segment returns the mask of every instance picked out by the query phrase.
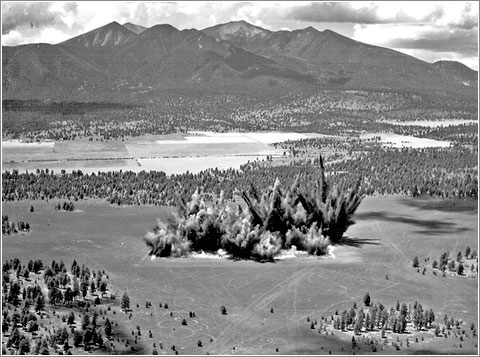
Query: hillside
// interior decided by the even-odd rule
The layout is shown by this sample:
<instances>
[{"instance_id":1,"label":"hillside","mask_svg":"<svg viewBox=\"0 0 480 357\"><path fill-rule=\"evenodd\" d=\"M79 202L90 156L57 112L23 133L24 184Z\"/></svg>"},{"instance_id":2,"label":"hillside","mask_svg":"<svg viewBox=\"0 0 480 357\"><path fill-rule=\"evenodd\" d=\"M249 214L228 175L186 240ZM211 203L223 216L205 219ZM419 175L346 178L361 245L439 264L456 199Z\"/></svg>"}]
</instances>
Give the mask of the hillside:
<instances>
[{"instance_id":1,"label":"hillside","mask_svg":"<svg viewBox=\"0 0 480 357\"><path fill-rule=\"evenodd\" d=\"M469 95L474 95L470 90L470 86L477 88L477 72L472 70L465 66L448 61L443 61L431 64L400 52L355 41L330 30L320 31L310 27L301 30L272 32L252 25L248 26L242 21L238 21L206 28L202 31L218 39L224 40L253 53L274 59L284 64L290 64L316 76L322 82L338 87L347 87L367 89L425 91L433 88L448 91L452 90ZM466 68L459 71L458 64ZM462 76L456 75L461 71Z\"/></svg>"},{"instance_id":2,"label":"hillside","mask_svg":"<svg viewBox=\"0 0 480 357\"><path fill-rule=\"evenodd\" d=\"M27 99L32 98L54 98L67 99L87 86L92 84L92 78L95 78L95 82L102 81L105 77L103 69L92 61L86 58L80 58L70 51L60 46L55 46L47 44L34 44L12 47L2 47L2 80L3 98L7 97Z\"/></svg>"},{"instance_id":3,"label":"hillside","mask_svg":"<svg viewBox=\"0 0 480 357\"><path fill-rule=\"evenodd\" d=\"M145 88L145 96L154 100L154 91L164 89L205 89L224 92L263 93L267 90L300 91L316 91L325 89L409 92L423 94L445 95L473 99L477 97L477 72L457 63L442 61L431 64L396 51L359 42L329 30L320 32L311 27L302 30L273 32L241 21L213 26L201 31L194 29L180 30L168 24L160 24L148 28L130 23L122 25L114 22L55 45L37 44L2 48L3 96L8 99L37 98L88 100L92 98L120 101L131 99L133 89Z\"/></svg>"}]
</instances>

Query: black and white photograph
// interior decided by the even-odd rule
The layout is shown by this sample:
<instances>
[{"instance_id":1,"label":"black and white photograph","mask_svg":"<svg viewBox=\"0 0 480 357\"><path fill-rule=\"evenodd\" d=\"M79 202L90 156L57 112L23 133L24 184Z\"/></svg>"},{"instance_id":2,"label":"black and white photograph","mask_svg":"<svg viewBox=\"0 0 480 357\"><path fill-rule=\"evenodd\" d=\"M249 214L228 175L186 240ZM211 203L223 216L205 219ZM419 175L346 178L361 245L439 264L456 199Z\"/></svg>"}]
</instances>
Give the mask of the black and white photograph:
<instances>
[{"instance_id":1,"label":"black and white photograph","mask_svg":"<svg viewBox=\"0 0 480 357\"><path fill-rule=\"evenodd\" d=\"M479 294L478 289L478 131L479 3L475 1L101 1L1 1L2 88L1 134L2 262L1 355L372 355L478 355Z\"/></svg>"}]
</instances>

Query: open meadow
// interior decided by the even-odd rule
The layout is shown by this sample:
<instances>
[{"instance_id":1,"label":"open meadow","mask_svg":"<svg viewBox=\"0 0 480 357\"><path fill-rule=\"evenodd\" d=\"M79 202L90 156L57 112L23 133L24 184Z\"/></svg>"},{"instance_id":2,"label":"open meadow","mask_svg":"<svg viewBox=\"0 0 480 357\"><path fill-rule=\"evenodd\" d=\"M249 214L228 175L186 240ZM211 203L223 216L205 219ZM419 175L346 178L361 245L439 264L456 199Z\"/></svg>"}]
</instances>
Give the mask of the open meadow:
<instances>
[{"instance_id":1,"label":"open meadow","mask_svg":"<svg viewBox=\"0 0 480 357\"><path fill-rule=\"evenodd\" d=\"M34 171L38 169L52 169L57 172L63 169L67 172L74 170L80 170L85 173L120 170L137 172L150 170L163 171L168 174L176 174L188 171L195 173L210 168L238 168L249 161L261 160L270 155L280 157L284 152L270 146L270 143L319 136L315 134L281 133L229 133L221 134L209 132L193 132L187 135L147 135L124 140L96 141L81 139L74 141L67 141L32 143L13 141L2 142L2 170Z\"/></svg>"},{"instance_id":2,"label":"open meadow","mask_svg":"<svg viewBox=\"0 0 480 357\"><path fill-rule=\"evenodd\" d=\"M426 310L432 308L439 323L446 314L462 321L461 328L468 329L472 322L478 327L478 279L464 276L434 274L430 263L447 250L453 258L468 246L477 250L478 240L478 219L477 200L412 199L401 196L365 197L355 216L357 223L348 230L344 244L333 248L330 256L276 260L274 264L211 258L150 258L142 238L155 224L156 219L170 214L170 209L156 206L138 206L116 207L99 200L75 201L75 212L54 211L55 200L39 201L2 202L2 211L14 221L23 220L30 223L31 229L29 233L3 237L2 252L4 260L17 257L24 261L39 258L48 264L52 260L63 260L68 267L74 259L94 269L104 269L109 276L109 289L119 298L126 292L131 300L132 318L119 311L115 317L125 337L138 325L144 331L152 330L153 335L139 340L136 353L151 354L153 341L166 347L159 354L174 354L169 346L175 345L180 354L352 354L352 331L340 332L328 325L324 334L312 329L307 319L330 318L336 311L349 310L354 303L363 306L363 297L368 292L374 302L381 302L389 308L398 301L413 304L418 300ZM432 329L414 335L388 332L379 354L478 354L477 338L466 338L459 344L458 337L434 338ZM353 351L357 354L371 354L370 346L361 344ZM425 274L418 272L411 264L416 255ZM399 352L391 345L398 338L403 343ZM226 316L219 310L223 304L227 308ZM190 310L195 312L195 318L188 317ZM150 301L153 306L146 308L146 301ZM30 205L34 206L34 212L29 211Z\"/></svg>"}]
</instances>

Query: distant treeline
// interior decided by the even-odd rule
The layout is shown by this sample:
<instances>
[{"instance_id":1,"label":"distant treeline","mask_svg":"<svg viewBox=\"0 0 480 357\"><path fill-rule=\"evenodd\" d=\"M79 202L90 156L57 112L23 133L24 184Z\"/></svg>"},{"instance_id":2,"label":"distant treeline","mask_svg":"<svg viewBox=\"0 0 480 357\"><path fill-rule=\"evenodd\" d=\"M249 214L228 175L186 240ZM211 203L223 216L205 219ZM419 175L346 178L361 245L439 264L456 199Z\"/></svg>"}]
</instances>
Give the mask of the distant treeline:
<instances>
[{"instance_id":1,"label":"distant treeline","mask_svg":"<svg viewBox=\"0 0 480 357\"><path fill-rule=\"evenodd\" d=\"M2 102L2 111L16 111L39 112L46 114L84 114L84 113L98 110L113 109L130 109L136 106L132 104L98 102L58 102L37 100L31 99L27 100L11 99L4 99Z\"/></svg>"},{"instance_id":2,"label":"distant treeline","mask_svg":"<svg viewBox=\"0 0 480 357\"><path fill-rule=\"evenodd\" d=\"M40 200L57 199L79 200L87 198L97 198L106 199L113 204L124 205L141 204L164 205L174 205L177 193L187 200L197 187L201 187L206 194L218 194L222 189L226 198L231 198L235 190L246 191L252 183L261 192L267 189L277 177L285 187L290 187L300 173L300 188L310 188L317 176L317 161L310 159L300 159L288 165L272 166L268 163L260 162L248 163L237 170L231 169L225 170L209 169L196 174L188 173L168 176L163 172L152 171L148 172L115 172L84 174L79 170L58 175L41 170L37 173L6 172L2 174L2 201L12 201L28 199ZM478 151L459 147L419 149L392 149L377 147L368 152L352 153L350 159L331 163L327 170L332 174L326 178L331 183L343 183L351 187L361 177L363 190L367 195L382 194L396 194L414 196L426 195L447 198L478 198Z\"/></svg>"},{"instance_id":3,"label":"distant treeline","mask_svg":"<svg viewBox=\"0 0 480 357\"><path fill-rule=\"evenodd\" d=\"M413 148L393 149L384 148L377 146L373 146L370 152L361 152L353 154L351 159L332 163L330 170L348 176L353 172L360 176L365 178L366 192L370 194L374 193L385 194L405 194L413 196L427 195L445 198L451 198L478 197L478 150L460 147L439 149L435 148L411 149Z\"/></svg>"},{"instance_id":4,"label":"distant treeline","mask_svg":"<svg viewBox=\"0 0 480 357\"><path fill-rule=\"evenodd\" d=\"M326 90L322 91L292 93L285 95L269 91L268 95L260 94L223 93L204 91L172 91L159 91L153 100L144 98L135 104L109 103L88 103L56 102L33 100L3 100L3 137L27 140L76 140L83 137L93 141L118 140L145 135L184 133L190 130L198 130L219 132L234 131L277 131L314 132L332 135L352 135L356 133L384 131L421 132L424 137L445 135L416 127L400 128L382 121L401 120L477 119L477 101L414 95L407 93ZM475 128L466 128L468 141L472 141L471 134ZM462 143L464 135L455 133L455 141Z\"/></svg>"}]
</instances>

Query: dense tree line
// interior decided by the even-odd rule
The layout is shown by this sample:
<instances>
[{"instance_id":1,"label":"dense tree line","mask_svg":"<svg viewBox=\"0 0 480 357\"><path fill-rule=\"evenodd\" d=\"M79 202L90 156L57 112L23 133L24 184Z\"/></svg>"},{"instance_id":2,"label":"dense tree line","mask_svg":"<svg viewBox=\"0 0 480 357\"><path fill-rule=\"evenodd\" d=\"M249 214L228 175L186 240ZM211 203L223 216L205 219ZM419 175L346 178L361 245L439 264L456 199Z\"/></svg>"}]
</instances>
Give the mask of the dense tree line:
<instances>
[{"instance_id":1,"label":"dense tree line","mask_svg":"<svg viewBox=\"0 0 480 357\"><path fill-rule=\"evenodd\" d=\"M397 125L386 123L379 123L373 122L370 124L364 124L363 130L374 132L394 133L400 135L411 136L451 142L455 145L470 146L477 147L478 141L478 124L468 124L452 125L436 127L427 127L415 125ZM305 153L314 149L328 149L334 151L344 151L351 152L368 150L371 145L367 140L363 140L359 138L359 133L349 133L349 135L332 137L325 137L311 138L272 144L277 148L288 150L292 153L297 152L301 152Z\"/></svg>"},{"instance_id":2,"label":"dense tree line","mask_svg":"<svg viewBox=\"0 0 480 357\"><path fill-rule=\"evenodd\" d=\"M65 115L72 114L84 114L88 112L114 108L131 109L136 107L134 105L122 103L94 102L56 102L48 100L43 100L29 99L25 100L13 99L4 99L2 102L2 109L6 112L16 111L25 112L40 112L46 114L57 113L61 113Z\"/></svg>"},{"instance_id":3,"label":"dense tree line","mask_svg":"<svg viewBox=\"0 0 480 357\"><path fill-rule=\"evenodd\" d=\"M246 191L253 185L260 191L268 190L277 177L286 188L293 184L298 174L300 174L300 187L309 187L316 179L316 159L305 159L299 158L287 165L273 165L269 162L256 162L243 165L239 170L229 169L225 170L209 169L196 174L188 173L168 176L163 172L152 171L135 173L130 171L104 172L84 174L79 170L71 173L55 174L51 171L39 170L39 174L33 173L6 172L2 174L2 201L67 199L73 201L89 198L100 198L117 205L174 205L176 193L188 200L197 187L201 187L206 195L223 190L225 198L232 198L235 190ZM365 143L353 141L353 146L339 159L326 164L330 172L327 178L327 182L343 182L350 187L354 185L358 177L363 177L365 194L398 194L414 196L424 195L454 198L478 198L478 169L477 164L478 150L461 147L413 149L408 148L402 149L384 148L374 142ZM333 139L308 140L298 142L306 147L317 145L317 140L333 147L337 144ZM349 145L340 143L340 150L345 150Z\"/></svg>"},{"instance_id":4,"label":"dense tree line","mask_svg":"<svg viewBox=\"0 0 480 357\"><path fill-rule=\"evenodd\" d=\"M405 194L413 196L428 195L432 196L452 198L478 197L478 168L477 164L478 156L478 150L460 147L452 148L432 148L416 149L406 148L398 149L375 146L368 152L354 153L350 159L332 163L331 170L338 172L340 176L349 175L354 172L363 177L367 183L365 189L367 194L377 193L382 194Z\"/></svg>"},{"instance_id":5,"label":"dense tree line","mask_svg":"<svg viewBox=\"0 0 480 357\"><path fill-rule=\"evenodd\" d=\"M282 93L269 93L269 96L263 95L228 94L203 91L177 91L173 90L160 92L152 102L136 103L135 106L129 104L95 103L64 103L29 101L4 101L3 118L3 136L35 141L48 139L55 140L73 140L84 137L93 140L123 139L148 134L166 134L191 130L204 130L221 132L234 130L245 131L274 130L309 132L320 132L326 134L350 134L354 131L388 129L391 125L377 122L392 118L398 120L472 119L477 117L477 102L452 98L439 98L415 95L407 93L324 90L320 93L291 93L287 96Z\"/></svg>"},{"instance_id":6,"label":"dense tree line","mask_svg":"<svg viewBox=\"0 0 480 357\"><path fill-rule=\"evenodd\" d=\"M471 145L478 146L478 123L473 123L471 124L449 125L448 126L434 127L411 126L397 125L391 127L391 131L400 135L405 135L444 141L449 141L457 145Z\"/></svg>"}]
</instances>

